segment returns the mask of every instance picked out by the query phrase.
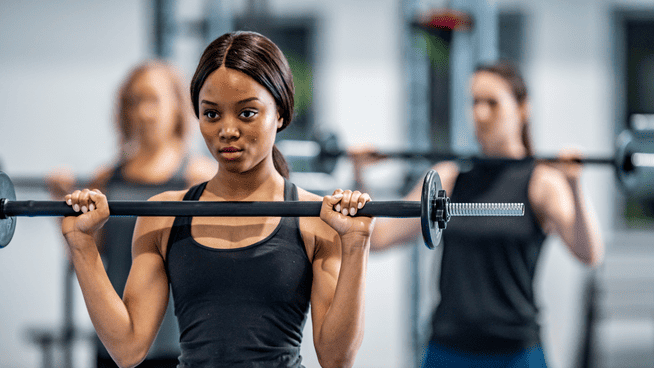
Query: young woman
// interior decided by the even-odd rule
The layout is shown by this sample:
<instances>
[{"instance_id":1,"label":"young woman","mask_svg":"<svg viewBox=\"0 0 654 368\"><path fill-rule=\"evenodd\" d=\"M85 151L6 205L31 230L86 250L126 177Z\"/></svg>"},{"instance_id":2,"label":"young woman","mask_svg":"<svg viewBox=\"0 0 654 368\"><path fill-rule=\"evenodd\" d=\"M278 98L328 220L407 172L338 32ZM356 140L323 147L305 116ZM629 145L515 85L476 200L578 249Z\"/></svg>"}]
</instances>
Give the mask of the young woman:
<instances>
[{"instance_id":1,"label":"young woman","mask_svg":"<svg viewBox=\"0 0 654 368\"><path fill-rule=\"evenodd\" d=\"M218 163L218 170L212 179L189 190L165 192L151 198L160 201L308 201L323 200L320 217L299 218L233 217L144 217L137 220L132 249L133 262L122 300L114 291L102 266L93 235L108 218L107 198L97 189L78 191L66 196L68 202L81 216L64 218L62 228L92 322L108 351L120 366L134 366L144 358L161 322L171 288L181 336L180 367L301 367L300 346L306 315L311 304L314 339L318 359L324 367L352 367L363 336L364 289L370 237L374 220L366 217L351 217L371 199L367 194L339 190L322 198L296 187L285 179L289 169L274 145L276 133L290 124L293 114L293 82L288 63L279 49L264 36L249 31L224 34L209 45L202 56L191 84L191 97L205 142Z\"/></svg>"},{"instance_id":2,"label":"young woman","mask_svg":"<svg viewBox=\"0 0 654 368\"><path fill-rule=\"evenodd\" d=\"M190 103L185 85L173 66L162 61L151 60L142 63L134 68L125 79L118 92L116 122L120 145L117 161L109 166L100 168L92 181L91 187L100 189L111 200L143 200L167 190L180 190L208 179L214 175L216 168L215 161L200 155L193 155L189 152L187 143L191 114ZM131 265L131 242L136 219L132 217L114 217L107 222L98 238L98 244L109 278L118 294L122 296ZM145 361L141 364L141 368L153 367L162 368L177 366L180 351L177 325L170 307L166 313L158 334ZM50 175L47 180L51 194L55 199L61 199L73 190L76 177L68 170L57 170ZM117 367L100 340L96 339L96 364L98 368Z\"/></svg>"},{"instance_id":3,"label":"young woman","mask_svg":"<svg viewBox=\"0 0 654 368\"><path fill-rule=\"evenodd\" d=\"M525 203L525 216L512 218L460 218L449 223L443 234L443 250L439 281L440 301L433 315L431 339L422 367L460 366L471 367L545 367L545 358L541 347L533 289L533 279L542 244L548 234L557 233L577 259L590 266L601 262L604 248L595 218L586 206L580 180L581 166L570 161L578 154L566 149L559 156L566 163L553 166L535 162L529 130L530 109L526 86L516 68L504 61L497 64L479 67L473 75L471 86L476 137L485 156L516 160L509 165L500 160L475 162L472 170L461 172L456 162L440 162L433 167L440 175L443 186L453 202L502 202ZM381 250L407 242L420 233L420 223L411 219L379 219L371 241L372 250ZM351 150L357 171L369 160L371 149ZM420 200L421 187L416 187L405 199Z\"/></svg>"}]
</instances>

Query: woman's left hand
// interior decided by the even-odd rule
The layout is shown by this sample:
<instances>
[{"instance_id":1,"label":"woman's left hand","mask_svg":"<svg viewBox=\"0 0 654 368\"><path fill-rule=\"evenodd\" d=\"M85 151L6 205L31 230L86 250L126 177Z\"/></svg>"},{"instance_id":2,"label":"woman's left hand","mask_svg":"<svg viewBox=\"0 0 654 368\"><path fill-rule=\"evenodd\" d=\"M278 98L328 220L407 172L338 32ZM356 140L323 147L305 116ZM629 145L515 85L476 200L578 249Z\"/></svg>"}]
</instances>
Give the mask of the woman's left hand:
<instances>
[{"instance_id":1,"label":"woman's left hand","mask_svg":"<svg viewBox=\"0 0 654 368\"><path fill-rule=\"evenodd\" d=\"M338 232L341 237L346 236L360 236L363 238L369 238L372 232L374 224L374 218L366 216L356 216L356 214L365 204L371 200L370 196L366 193L355 191L336 189L332 195L324 197L321 209L320 218Z\"/></svg>"},{"instance_id":2,"label":"woman's left hand","mask_svg":"<svg viewBox=\"0 0 654 368\"><path fill-rule=\"evenodd\" d=\"M578 150L574 149L564 149L558 152L557 157L558 161L554 166L561 171L565 176L568 181L577 181L580 179L583 167L581 163L575 161L583 158L582 154Z\"/></svg>"}]
</instances>

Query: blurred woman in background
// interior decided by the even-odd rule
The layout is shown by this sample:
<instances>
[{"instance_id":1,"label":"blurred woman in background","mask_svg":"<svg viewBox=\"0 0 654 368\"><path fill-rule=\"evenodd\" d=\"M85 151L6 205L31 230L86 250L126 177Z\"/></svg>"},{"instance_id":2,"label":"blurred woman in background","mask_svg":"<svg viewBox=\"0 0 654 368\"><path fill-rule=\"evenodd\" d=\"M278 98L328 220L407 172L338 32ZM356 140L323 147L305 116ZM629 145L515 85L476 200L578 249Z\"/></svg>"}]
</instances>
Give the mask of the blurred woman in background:
<instances>
[{"instance_id":1,"label":"blurred woman in background","mask_svg":"<svg viewBox=\"0 0 654 368\"><path fill-rule=\"evenodd\" d=\"M581 185L581 166L571 160L579 156L574 150L562 150L559 155L561 163L552 165L536 162L529 130L530 107L526 85L518 70L507 61L478 67L471 80L472 108L476 136L484 156L497 160L475 160L470 171L462 171L456 162L440 162L433 166L440 176L443 186L453 202L505 202L525 204L525 215L521 217L493 218L481 217L463 217L450 222L442 237L443 248L439 283L440 301L433 314L430 341L422 367L545 367L546 361L541 345L538 312L533 290L533 281L542 245L548 234L558 234L577 259L588 265L595 265L602 261L604 248L595 216L586 205ZM420 221L413 219L385 218L378 220L371 242L371 250L378 251L406 243L420 233ZM362 168L375 160L374 150L367 148L353 148L350 153L353 159L356 178L362 178ZM422 186L416 186L404 199L411 201L420 201Z\"/></svg>"},{"instance_id":2,"label":"blurred woman in background","mask_svg":"<svg viewBox=\"0 0 654 368\"><path fill-rule=\"evenodd\" d=\"M118 94L116 114L116 125L120 145L116 163L98 169L89 186L100 189L112 200L144 200L163 191L184 189L208 179L215 173L216 163L205 156L191 154L188 145L190 123L192 118L186 85L173 66L162 61L152 60L136 66L123 82ZM103 228L97 243L113 287L122 296L132 262L131 243L136 217L112 217ZM139 367L176 367L178 363L179 347L179 333L170 304L158 335L146 359ZM48 177L48 185L53 198L61 199L73 190L77 180L71 170L60 170L53 171ZM117 367L100 341L96 339L97 367Z\"/></svg>"}]
</instances>

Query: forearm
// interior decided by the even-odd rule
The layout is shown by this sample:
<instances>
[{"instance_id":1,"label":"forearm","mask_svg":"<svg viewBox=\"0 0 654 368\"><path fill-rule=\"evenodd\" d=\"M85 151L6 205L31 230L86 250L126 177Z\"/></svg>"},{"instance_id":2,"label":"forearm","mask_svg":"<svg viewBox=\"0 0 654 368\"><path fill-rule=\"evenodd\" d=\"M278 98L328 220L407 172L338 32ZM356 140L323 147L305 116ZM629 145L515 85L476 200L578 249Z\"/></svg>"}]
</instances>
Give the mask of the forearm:
<instances>
[{"instance_id":1,"label":"forearm","mask_svg":"<svg viewBox=\"0 0 654 368\"><path fill-rule=\"evenodd\" d=\"M376 252L385 251L405 244L413 241L420 236L421 231L420 227L420 223L418 219L410 218L377 218L375 227L371 237L371 251Z\"/></svg>"},{"instance_id":2,"label":"forearm","mask_svg":"<svg viewBox=\"0 0 654 368\"><path fill-rule=\"evenodd\" d=\"M573 226L566 236L566 241L571 245L574 252L581 261L589 265L596 265L602 262L604 252L604 248L599 229L599 225L592 211L587 208L579 182L575 181L570 181L570 185L572 189L575 214Z\"/></svg>"},{"instance_id":3,"label":"forearm","mask_svg":"<svg viewBox=\"0 0 654 368\"><path fill-rule=\"evenodd\" d=\"M326 314L316 344L316 348L322 367L348 367L353 366L356 354L363 340L364 330L365 288L367 263L369 254L369 241L365 240L351 249L348 253L342 255L340 271L332 303Z\"/></svg>"},{"instance_id":4,"label":"forearm","mask_svg":"<svg viewBox=\"0 0 654 368\"><path fill-rule=\"evenodd\" d=\"M105 270L99 253L92 239L88 238L84 247L71 247L71 258L90 318L99 337L116 362L125 366L132 366L137 364L142 360L143 350L136 342L133 324L126 306L112 285Z\"/></svg>"}]
</instances>

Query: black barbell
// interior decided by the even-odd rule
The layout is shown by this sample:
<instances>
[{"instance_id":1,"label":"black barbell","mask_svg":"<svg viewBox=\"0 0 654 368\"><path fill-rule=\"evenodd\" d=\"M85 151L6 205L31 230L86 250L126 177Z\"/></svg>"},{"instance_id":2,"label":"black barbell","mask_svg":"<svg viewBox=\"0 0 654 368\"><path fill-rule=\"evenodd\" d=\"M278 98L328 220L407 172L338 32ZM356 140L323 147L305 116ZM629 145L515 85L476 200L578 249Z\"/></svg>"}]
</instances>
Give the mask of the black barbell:
<instances>
[{"instance_id":1,"label":"black barbell","mask_svg":"<svg viewBox=\"0 0 654 368\"><path fill-rule=\"evenodd\" d=\"M639 197L650 197L654 195L651 186L654 182L654 131L633 131L625 130L617 137L615 145L615 154L611 157L585 157L575 161L587 165L596 165L613 166L616 177L627 194ZM317 171L331 173L334 169L339 158L348 156L348 152L339 148L334 135L326 135L326 139L319 138L315 141L282 141L278 143L279 150L291 161L298 160L307 162L303 166L313 167ZM508 165L520 161L511 159L499 158L479 157L438 151L382 151L374 154L379 158L408 159L424 159L433 162L449 160L464 162L494 162ZM560 162L559 157L535 156L534 160L544 162Z\"/></svg>"},{"instance_id":2,"label":"black barbell","mask_svg":"<svg viewBox=\"0 0 654 368\"><path fill-rule=\"evenodd\" d=\"M423 238L427 247L431 249L439 244L442 232L452 216L524 216L524 203L451 203L442 187L439 175L433 170L428 172L423 181L421 201L371 201L358 211L357 215L379 217L420 217ZM251 202L238 201L234 202L186 201L113 201L108 201L110 216L228 216L312 217L319 216L322 202L315 201ZM15 230L17 216L76 216L81 213L75 211L63 201L35 201L31 200L17 201L13 183L4 172L0 172L0 249L11 241Z\"/></svg>"}]
</instances>

